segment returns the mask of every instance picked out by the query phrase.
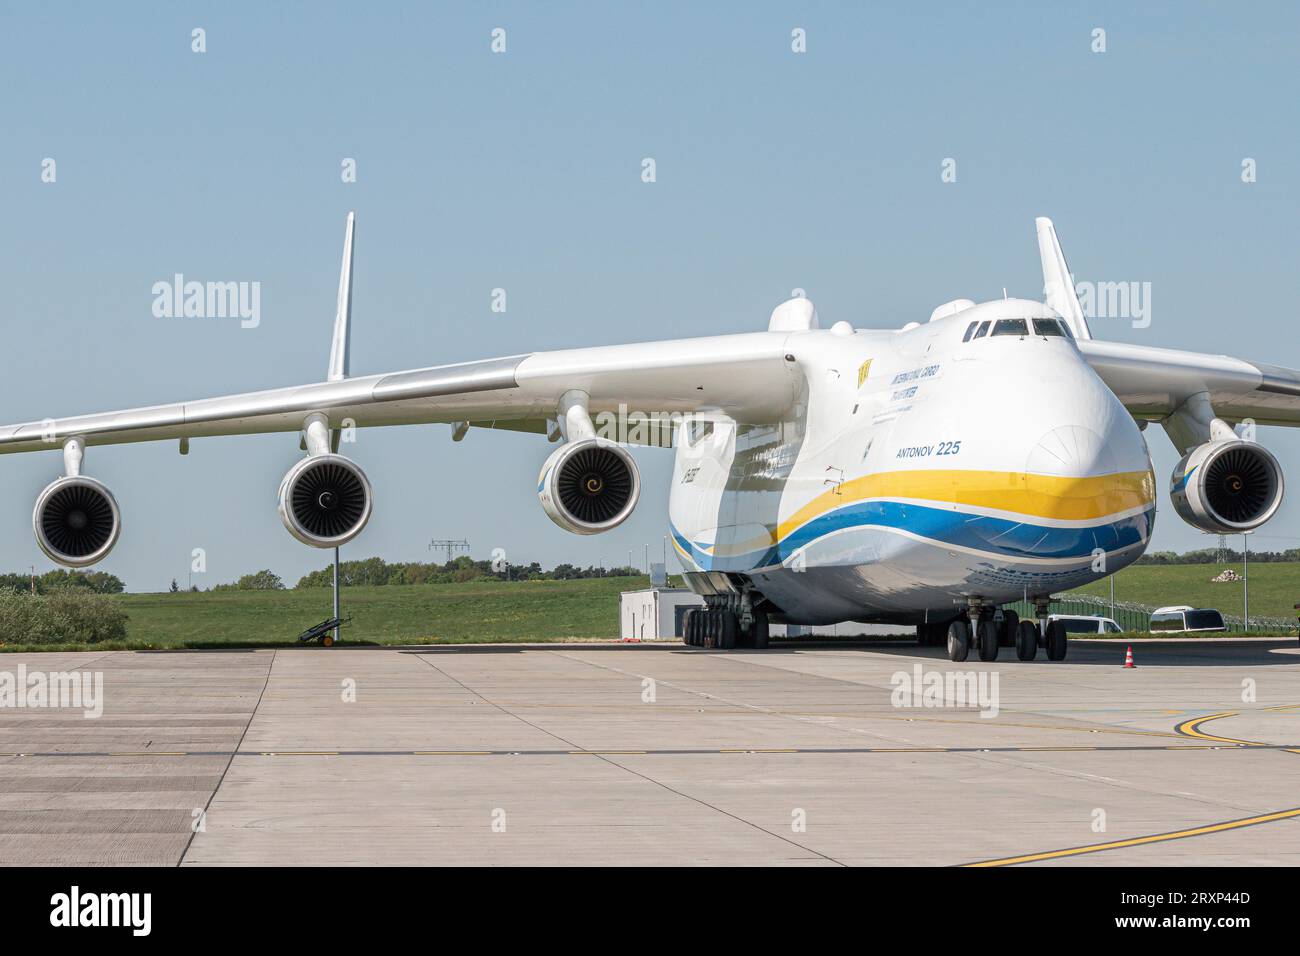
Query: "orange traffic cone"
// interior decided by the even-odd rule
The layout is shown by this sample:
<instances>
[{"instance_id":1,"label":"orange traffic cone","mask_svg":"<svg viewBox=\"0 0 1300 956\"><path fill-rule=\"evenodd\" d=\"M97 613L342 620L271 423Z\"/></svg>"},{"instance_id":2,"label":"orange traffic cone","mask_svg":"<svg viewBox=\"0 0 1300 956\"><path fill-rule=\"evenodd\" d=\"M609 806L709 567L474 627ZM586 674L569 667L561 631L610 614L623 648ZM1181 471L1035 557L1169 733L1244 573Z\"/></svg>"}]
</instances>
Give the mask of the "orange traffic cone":
<instances>
[{"instance_id":1,"label":"orange traffic cone","mask_svg":"<svg viewBox=\"0 0 1300 956\"><path fill-rule=\"evenodd\" d=\"M1135 668L1135 665L1131 645L1127 647L1124 668Z\"/></svg>"}]
</instances>

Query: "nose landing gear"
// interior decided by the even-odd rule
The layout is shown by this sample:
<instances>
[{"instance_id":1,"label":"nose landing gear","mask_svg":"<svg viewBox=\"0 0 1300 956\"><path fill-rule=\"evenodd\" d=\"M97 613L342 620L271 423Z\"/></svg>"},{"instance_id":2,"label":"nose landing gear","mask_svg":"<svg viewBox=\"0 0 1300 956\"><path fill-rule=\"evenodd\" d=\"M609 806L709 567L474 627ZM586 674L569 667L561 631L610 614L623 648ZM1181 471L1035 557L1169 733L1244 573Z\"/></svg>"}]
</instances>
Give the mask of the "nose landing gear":
<instances>
[{"instance_id":1,"label":"nose landing gear","mask_svg":"<svg viewBox=\"0 0 1300 956\"><path fill-rule=\"evenodd\" d=\"M1016 631L1015 642L1017 658L1022 661L1030 661L1035 658L1039 641L1039 631L1037 623L1029 620L1019 622Z\"/></svg>"},{"instance_id":2,"label":"nose landing gear","mask_svg":"<svg viewBox=\"0 0 1300 956\"><path fill-rule=\"evenodd\" d=\"M1059 620L1048 620L1049 599L1034 599L1039 620L1021 620L1014 611L1004 609L1000 622L995 620L994 609L972 597L968 611L948 624L945 632L948 657L953 662L966 661L972 645L976 648L980 661L989 662L997 659L1000 647L1014 647L1019 661L1034 661L1039 647L1045 648L1049 661L1062 661L1067 656L1068 638L1064 622ZM935 625L918 625L918 645L927 647L934 642Z\"/></svg>"},{"instance_id":3,"label":"nose landing gear","mask_svg":"<svg viewBox=\"0 0 1300 956\"><path fill-rule=\"evenodd\" d=\"M947 635L947 650L950 661L959 662L965 661L969 653L970 635L970 627L965 619L959 617L949 624Z\"/></svg>"}]
</instances>

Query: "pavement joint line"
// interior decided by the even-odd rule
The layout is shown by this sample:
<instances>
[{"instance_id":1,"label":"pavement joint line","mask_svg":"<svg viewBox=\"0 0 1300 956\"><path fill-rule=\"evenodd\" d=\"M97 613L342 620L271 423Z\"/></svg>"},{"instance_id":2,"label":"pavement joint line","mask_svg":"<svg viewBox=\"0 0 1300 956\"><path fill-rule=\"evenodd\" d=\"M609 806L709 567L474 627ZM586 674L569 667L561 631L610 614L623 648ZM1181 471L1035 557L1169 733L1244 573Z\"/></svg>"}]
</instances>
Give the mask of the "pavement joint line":
<instances>
[{"instance_id":1,"label":"pavement joint line","mask_svg":"<svg viewBox=\"0 0 1300 956\"><path fill-rule=\"evenodd\" d=\"M200 819L205 818L233 763L236 756L240 756L240 748L257 714L267 689L277 656L277 651L272 649L271 658L266 669L263 685L253 706L234 750L230 755L217 782L204 805ZM178 867L182 866L198 832L198 828L192 826L190 835L175 865Z\"/></svg>"},{"instance_id":2,"label":"pavement joint line","mask_svg":"<svg viewBox=\"0 0 1300 956\"><path fill-rule=\"evenodd\" d=\"M1210 742L1205 744L1086 746L908 747L718 748L668 748L653 750L589 750L585 749L485 750L468 751L450 750L362 749L326 751L251 750L221 751L146 751L124 752L90 751L64 751L0 753L0 757L58 758L73 759L116 757L227 757L328 756L350 757L443 756L617 756L640 755L654 756L763 755L829 755L931 753L942 754L1075 752L1144 752L1276 750L1300 754L1300 746L1293 744L1230 743L1224 744Z\"/></svg>"},{"instance_id":3,"label":"pavement joint line","mask_svg":"<svg viewBox=\"0 0 1300 956\"><path fill-rule=\"evenodd\" d=\"M846 865L826 854L766 828L700 798L686 793L636 770L619 763L605 755L595 754L597 758L622 771L628 773L671 793L721 814L759 832L775 838L806 853L811 853L822 859L840 866ZM434 670L503 713L571 747L578 747L576 743L542 727L511 711L442 669L421 654L418 659L423 661ZM562 659L568 655L561 654Z\"/></svg>"}]
</instances>

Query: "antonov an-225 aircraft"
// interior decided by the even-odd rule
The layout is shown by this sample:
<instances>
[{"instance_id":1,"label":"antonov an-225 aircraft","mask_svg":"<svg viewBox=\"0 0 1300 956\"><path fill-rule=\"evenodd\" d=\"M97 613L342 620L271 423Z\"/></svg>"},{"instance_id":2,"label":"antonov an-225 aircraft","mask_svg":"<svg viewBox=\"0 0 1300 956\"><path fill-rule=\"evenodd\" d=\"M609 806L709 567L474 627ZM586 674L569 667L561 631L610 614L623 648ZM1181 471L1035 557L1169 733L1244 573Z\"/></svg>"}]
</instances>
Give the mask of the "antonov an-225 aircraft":
<instances>
[{"instance_id":1,"label":"antonov an-225 aircraft","mask_svg":"<svg viewBox=\"0 0 1300 956\"><path fill-rule=\"evenodd\" d=\"M1254 439L1254 425L1300 425L1300 372L1218 355L1097 341L1091 336L1051 221L1036 220L1046 300L951 301L898 330L864 330L843 321L821 330L812 302L798 297L776 307L764 332L533 353L357 378L348 374L354 216L348 217L329 371L323 382L210 399L0 427L0 453L62 448L65 473L38 494L33 515L35 538L51 560L75 568L102 560L118 540L122 518L111 491L83 471L86 448L103 444L173 439L185 454L192 439L223 435L298 431L305 456L282 478L278 512L289 533L305 544L328 549L354 539L371 517L372 487L359 465L338 453L341 427L445 422L457 441L473 426L538 433L561 443L543 463L536 488L545 513L565 531L591 535L619 526L638 503L641 478L626 444L677 445L668 518L687 584L706 601L687 621L685 641L694 647L766 646L769 620L809 624L861 621L915 624L922 644L946 643L951 660L964 661L973 643L982 661L1013 645L1020 660L1066 657L1066 633L1045 618L1049 595L1092 582L1137 560L1151 539L1157 485L1142 430L1158 421L1183 457L1171 476L1170 494L1177 514L1201 531L1227 533L1256 529L1279 509L1285 484L1278 461ZM995 609L1026 597L1040 609L1038 624Z\"/></svg>"}]
</instances>

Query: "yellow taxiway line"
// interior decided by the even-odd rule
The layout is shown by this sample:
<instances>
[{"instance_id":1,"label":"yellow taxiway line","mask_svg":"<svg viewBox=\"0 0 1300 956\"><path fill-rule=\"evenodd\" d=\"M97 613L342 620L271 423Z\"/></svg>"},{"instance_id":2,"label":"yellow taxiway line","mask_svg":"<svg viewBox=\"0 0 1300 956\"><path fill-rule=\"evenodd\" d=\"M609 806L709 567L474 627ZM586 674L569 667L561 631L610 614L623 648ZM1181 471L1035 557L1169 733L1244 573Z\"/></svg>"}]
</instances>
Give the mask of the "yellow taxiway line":
<instances>
[{"instance_id":1,"label":"yellow taxiway line","mask_svg":"<svg viewBox=\"0 0 1300 956\"><path fill-rule=\"evenodd\" d=\"M1247 818L1169 832L1070 848L977 862L963 865L967 867L992 867L1013 865L1067 857L1115 849L1156 843L1232 830L1291 818L1300 817L1300 807Z\"/></svg>"},{"instance_id":2,"label":"yellow taxiway line","mask_svg":"<svg viewBox=\"0 0 1300 956\"><path fill-rule=\"evenodd\" d=\"M970 863L965 867L987 867L1004 866L1070 857L1085 854L1205 835L1288 819L1300 817L1300 808L1293 808L1236 820L1121 840ZM1200 726L1211 721L1240 715L1241 711L1228 711L1194 718L1179 723L1175 728L1175 734L1209 741L1213 743L1250 747L1269 746L1261 742L1213 735L1203 732ZM1293 704L1262 708L1266 711L1296 710L1300 705ZM1300 754L1300 748L1286 751Z\"/></svg>"}]
</instances>

